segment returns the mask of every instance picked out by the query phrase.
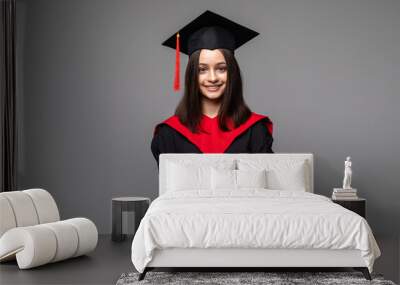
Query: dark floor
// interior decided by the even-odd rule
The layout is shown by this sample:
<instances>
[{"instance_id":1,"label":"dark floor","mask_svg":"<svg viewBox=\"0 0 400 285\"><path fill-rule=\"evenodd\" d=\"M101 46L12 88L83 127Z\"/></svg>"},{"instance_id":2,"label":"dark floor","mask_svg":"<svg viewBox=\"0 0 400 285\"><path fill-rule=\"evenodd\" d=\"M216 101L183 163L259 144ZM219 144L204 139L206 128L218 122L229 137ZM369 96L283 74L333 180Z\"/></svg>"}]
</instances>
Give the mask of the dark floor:
<instances>
[{"instance_id":1,"label":"dark floor","mask_svg":"<svg viewBox=\"0 0 400 285\"><path fill-rule=\"evenodd\" d=\"M26 270L19 270L16 261L4 263L0 263L0 285L17 284L81 284L115 284L122 273L135 271L130 256L132 238L127 239L123 242L111 242L111 235L100 235L98 244L96 250L91 253L87 256L83 256ZM398 282L397 277L399 273L399 264L396 252L399 252L397 239L389 239L387 240L381 239L379 243L385 258L382 257L377 260L374 272L384 274L386 279L392 280L396 283ZM320 270L323 271L331 271L329 270Z\"/></svg>"},{"instance_id":2,"label":"dark floor","mask_svg":"<svg viewBox=\"0 0 400 285\"><path fill-rule=\"evenodd\" d=\"M0 264L0 285L17 284L115 284L122 273L135 271L130 257L131 238L119 243L111 242L111 235L100 235L98 244L96 250L88 255L58 262L27 270L19 270L16 261L4 263Z\"/></svg>"}]
</instances>

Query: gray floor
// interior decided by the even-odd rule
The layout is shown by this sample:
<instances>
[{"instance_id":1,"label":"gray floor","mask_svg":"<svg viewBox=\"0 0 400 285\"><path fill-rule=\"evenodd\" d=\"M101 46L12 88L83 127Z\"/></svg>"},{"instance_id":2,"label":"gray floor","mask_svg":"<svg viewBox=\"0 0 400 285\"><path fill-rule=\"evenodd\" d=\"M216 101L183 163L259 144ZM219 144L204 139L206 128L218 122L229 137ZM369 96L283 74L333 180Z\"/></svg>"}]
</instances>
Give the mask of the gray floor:
<instances>
[{"instance_id":1,"label":"gray floor","mask_svg":"<svg viewBox=\"0 0 400 285\"><path fill-rule=\"evenodd\" d=\"M19 270L17 266L16 262L0 263L0 285L13 284L111 284L115 284L121 274L125 272L130 272L135 271L130 259L130 254L131 238L119 243L111 242L111 235L100 235L98 245L96 250L87 256L83 256L27 270ZM378 242L384 255L376 261L374 272L383 274L385 278L398 283L399 265L397 252L399 252L397 239L389 238L385 239L379 238Z\"/></svg>"},{"instance_id":2,"label":"gray floor","mask_svg":"<svg viewBox=\"0 0 400 285\"><path fill-rule=\"evenodd\" d=\"M130 259L130 251L131 241L129 240L119 243L112 242L110 235L100 235L98 245L95 251L87 256L83 256L27 270L19 270L17 266L16 262L9 262L0 264L0 285L13 284L115 284L121 274L125 272L135 271Z\"/></svg>"}]
</instances>

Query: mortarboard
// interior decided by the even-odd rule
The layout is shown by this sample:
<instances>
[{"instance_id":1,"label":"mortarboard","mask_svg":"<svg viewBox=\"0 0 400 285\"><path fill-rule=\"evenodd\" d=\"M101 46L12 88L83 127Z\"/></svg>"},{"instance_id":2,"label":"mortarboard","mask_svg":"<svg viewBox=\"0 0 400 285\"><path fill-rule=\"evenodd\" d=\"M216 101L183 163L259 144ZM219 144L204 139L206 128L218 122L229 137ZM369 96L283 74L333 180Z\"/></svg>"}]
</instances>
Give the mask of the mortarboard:
<instances>
[{"instance_id":1,"label":"mortarboard","mask_svg":"<svg viewBox=\"0 0 400 285\"><path fill-rule=\"evenodd\" d=\"M231 50L232 52L259 34L259 33L245 27L217 14L207 10L180 30L161 44L176 50L176 61L175 72L174 89L175 91L179 90L179 80L180 52L181 52L190 56L194 51L201 49L212 49L223 48Z\"/></svg>"}]
</instances>

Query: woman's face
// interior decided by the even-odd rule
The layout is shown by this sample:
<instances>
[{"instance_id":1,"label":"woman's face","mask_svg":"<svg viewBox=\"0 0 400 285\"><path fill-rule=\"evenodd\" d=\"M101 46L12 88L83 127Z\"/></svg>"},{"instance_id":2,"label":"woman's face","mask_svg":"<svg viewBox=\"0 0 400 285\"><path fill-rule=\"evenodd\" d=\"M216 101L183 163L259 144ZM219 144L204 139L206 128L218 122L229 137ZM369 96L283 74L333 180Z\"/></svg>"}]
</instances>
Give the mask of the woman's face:
<instances>
[{"instance_id":1,"label":"woman's face","mask_svg":"<svg viewBox=\"0 0 400 285\"><path fill-rule=\"evenodd\" d=\"M203 96L204 96L211 100L219 99L225 91L227 78L227 65L224 57L221 51L217 49L214 50L202 49L200 53L199 59L198 74L199 74L198 81L200 90Z\"/></svg>"}]
</instances>

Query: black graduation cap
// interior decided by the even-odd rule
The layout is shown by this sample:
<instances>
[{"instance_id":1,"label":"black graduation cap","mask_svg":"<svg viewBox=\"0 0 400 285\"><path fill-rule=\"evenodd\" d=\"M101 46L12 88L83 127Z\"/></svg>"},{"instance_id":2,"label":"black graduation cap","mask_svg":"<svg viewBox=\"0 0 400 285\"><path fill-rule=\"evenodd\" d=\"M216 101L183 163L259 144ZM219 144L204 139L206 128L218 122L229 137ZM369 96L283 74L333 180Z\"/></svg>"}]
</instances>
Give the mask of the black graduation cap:
<instances>
[{"instance_id":1,"label":"black graduation cap","mask_svg":"<svg viewBox=\"0 0 400 285\"><path fill-rule=\"evenodd\" d=\"M180 30L175 34L162 43L162 45L175 49L176 49L176 64L174 90L179 90L179 68L180 62L179 53L181 52L190 56L195 51L201 49L211 49L224 48L233 51L258 35L259 33L236 23L222 16L207 10Z\"/></svg>"}]
</instances>

